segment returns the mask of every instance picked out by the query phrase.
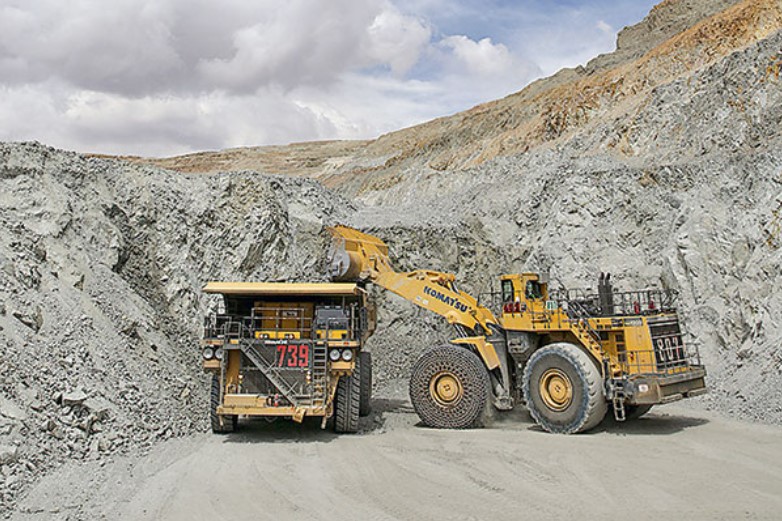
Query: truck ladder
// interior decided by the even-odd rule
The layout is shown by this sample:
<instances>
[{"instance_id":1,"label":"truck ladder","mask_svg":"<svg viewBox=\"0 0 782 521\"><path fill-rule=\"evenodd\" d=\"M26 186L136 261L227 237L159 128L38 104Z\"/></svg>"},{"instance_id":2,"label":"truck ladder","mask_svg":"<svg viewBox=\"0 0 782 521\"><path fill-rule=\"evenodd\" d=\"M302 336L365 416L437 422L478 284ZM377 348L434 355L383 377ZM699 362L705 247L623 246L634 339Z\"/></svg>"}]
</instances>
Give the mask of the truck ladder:
<instances>
[{"instance_id":1,"label":"truck ladder","mask_svg":"<svg viewBox=\"0 0 782 521\"><path fill-rule=\"evenodd\" d=\"M314 392L312 394L313 397L311 405L315 407L325 407L327 394L327 365L328 349L325 345L321 347L313 345L313 353L312 376L311 384Z\"/></svg>"}]
</instances>

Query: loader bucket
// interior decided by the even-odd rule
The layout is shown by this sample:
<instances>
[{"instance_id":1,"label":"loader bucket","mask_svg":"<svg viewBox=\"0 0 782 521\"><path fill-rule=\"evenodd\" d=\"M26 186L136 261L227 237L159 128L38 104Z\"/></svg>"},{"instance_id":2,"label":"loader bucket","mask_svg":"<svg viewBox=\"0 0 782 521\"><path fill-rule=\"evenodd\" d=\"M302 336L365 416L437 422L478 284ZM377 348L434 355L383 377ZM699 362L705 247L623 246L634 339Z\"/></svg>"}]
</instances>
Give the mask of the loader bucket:
<instances>
[{"instance_id":1,"label":"loader bucket","mask_svg":"<svg viewBox=\"0 0 782 521\"><path fill-rule=\"evenodd\" d=\"M388 247L381 239L342 225L328 228L333 238L327 261L329 273L333 281L365 281L371 279L382 272L392 270L388 256Z\"/></svg>"}]
</instances>

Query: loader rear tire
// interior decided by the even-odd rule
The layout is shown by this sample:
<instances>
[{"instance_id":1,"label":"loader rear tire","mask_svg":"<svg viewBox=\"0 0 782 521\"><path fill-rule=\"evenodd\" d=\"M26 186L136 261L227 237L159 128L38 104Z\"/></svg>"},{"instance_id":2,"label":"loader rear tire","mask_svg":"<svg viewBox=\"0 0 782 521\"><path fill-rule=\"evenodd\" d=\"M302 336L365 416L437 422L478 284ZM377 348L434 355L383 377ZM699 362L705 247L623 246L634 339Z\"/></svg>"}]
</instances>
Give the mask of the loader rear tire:
<instances>
[{"instance_id":1,"label":"loader rear tire","mask_svg":"<svg viewBox=\"0 0 782 521\"><path fill-rule=\"evenodd\" d=\"M361 391L361 364L359 358L353 373L349 376L341 376L337 385L336 400L334 408L334 430L338 433L354 433L358 431Z\"/></svg>"},{"instance_id":2,"label":"loader rear tire","mask_svg":"<svg viewBox=\"0 0 782 521\"><path fill-rule=\"evenodd\" d=\"M360 395L360 401L359 414L363 417L368 416L371 412L372 375L372 360L371 353L367 352L361 352L359 356L360 368L360 380L361 384Z\"/></svg>"},{"instance_id":3,"label":"loader rear tire","mask_svg":"<svg viewBox=\"0 0 782 521\"><path fill-rule=\"evenodd\" d=\"M625 405L625 420L634 420L640 418L652 409L653 405Z\"/></svg>"},{"instance_id":4,"label":"loader rear tire","mask_svg":"<svg viewBox=\"0 0 782 521\"><path fill-rule=\"evenodd\" d=\"M597 365L587 353L575 345L567 343L555 343L542 348L534 353L525 367L523 378L523 392L526 403L532 417L544 430L554 433L570 434L587 431L597 426L605 416L608 406L604 396L602 375Z\"/></svg>"},{"instance_id":5,"label":"loader rear tire","mask_svg":"<svg viewBox=\"0 0 782 521\"><path fill-rule=\"evenodd\" d=\"M212 433L223 434L232 432L236 429L238 421L238 416L234 415L217 415L217 409L220 404L220 377L215 373L212 378L210 398L210 421Z\"/></svg>"},{"instance_id":6,"label":"loader rear tire","mask_svg":"<svg viewBox=\"0 0 782 521\"><path fill-rule=\"evenodd\" d=\"M490 393L490 382L487 370L480 358L466 348L448 345L433 347L423 354L415 364L412 373L409 390L412 404L417 414L425 425L436 428L462 429L480 426L481 417L486 408Z\"/></svg>"}]
</instances>

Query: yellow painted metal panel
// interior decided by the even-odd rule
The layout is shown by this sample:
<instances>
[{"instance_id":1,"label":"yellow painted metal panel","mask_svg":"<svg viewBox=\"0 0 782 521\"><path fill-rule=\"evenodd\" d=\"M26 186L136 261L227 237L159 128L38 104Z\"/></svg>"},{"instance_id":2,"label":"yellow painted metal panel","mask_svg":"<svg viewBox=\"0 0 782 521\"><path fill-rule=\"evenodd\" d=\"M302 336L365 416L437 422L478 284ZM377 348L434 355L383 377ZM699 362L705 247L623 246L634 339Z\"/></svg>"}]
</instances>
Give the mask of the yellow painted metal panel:
<instances>
[{"instance_id":1,"label":"yellow painted metal panel","mask_svg":"<svg viewBox=\"0 0 782 521\"><path fill-rule=\"evenodd\" d=\"M218 282L214 281L207 283L203 290L206 293L233 295L261 296L268 295L305 295L338 296L358 295L360 291L357 285L353 283L276 283L254 282Z\"/></svg>"},{"instance_id":2,"label":"yellow painted metal panel","mask_svg":"<svg viewBox=\"0 0 782 521\"><path fill-rule=\"evenodd\" d=\"M321 416L325 414L326 408L322 406L304 407L296 408L292 406L285 406L275 407L266 405L266 396L261 395L239 394L225 394L223 404L217 408L218 414L232 414L262 416L285 416L298 417L299 420L305 416Z\"/></svg>"},{"instance_id":3,"label":"yellow painted metal panel","mask_svg":"<svg viewBox=\"0 0 782 521\"><path fill-rule=\"evenodd\" d=\"M353 371L355 362L352 360L348 362L340 360L335 362L330 362L330 370L335 371Z\"/></svg>"},{"instance_id":4,"label":"yellow painted metal panel","mask_svg":"<svg viewBox=\"0 0 782 521\"><path fill-rule=\"evenodd\" d=\"M300 421L306 416L322 416L326 415L326 409L322 407L304 408L297 409L293 407L276 407L230 406L218 406L217 411L218 414L257 416L274 416L291 417L296 421Z\"/></svg>"},{"instance_id":5,"label":"yellow painted metal panel","mask_svg":"<svg viewBox=\"0 0 782 521\"><path fill-rule=\"evenodd\" d=\"M220 368L220 360L213 359L211 360L204 360L203 363L203 369L208 370L219 370Z\"/></svg>"},{"instance_id":6,"label":"yellow painted metal panel","mask_svg":"<svg viewBox=\"0 0 782 521\"><path fill-rule=\"evenodd\" d=\"M451 340L451 343L459 345L474 345L477 349L481 357L489 370L492 370L500 366L500 360L493 345L486 341L486 337L480 336L482 337L468 337Z\"/></svg>"}]
</instances>

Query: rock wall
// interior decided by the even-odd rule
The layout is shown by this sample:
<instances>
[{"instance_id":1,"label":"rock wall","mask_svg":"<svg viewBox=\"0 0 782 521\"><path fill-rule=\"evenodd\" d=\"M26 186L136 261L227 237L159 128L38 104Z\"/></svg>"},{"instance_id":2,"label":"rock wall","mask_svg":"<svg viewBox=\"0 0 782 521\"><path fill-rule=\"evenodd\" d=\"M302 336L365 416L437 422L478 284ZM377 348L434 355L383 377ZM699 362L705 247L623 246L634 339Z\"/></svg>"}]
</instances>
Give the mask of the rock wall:
<instances>
[{"instance_id":1,"label":"rock wall","mask_svg":"<svg viewBox=\"0 0 782 521\"><path fill-rule=\"evenodd\" d=\"M35 144L1 144L0 149L0 465L0 500L7 503L29 480L64 459L98 458L117 453L143 450L155 441L206 430L207 382L201 373L198 342L202 317L216 301L204 297L199 290L207 280L285 280L297 277L310 279L323 272L318 254L329 244L322 225L332 223L350 209L352 204L326 191L315 182L246 173L203 176L190 176L104 160L90 159Z\"/></svg>"}]
</instances>

